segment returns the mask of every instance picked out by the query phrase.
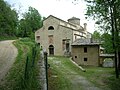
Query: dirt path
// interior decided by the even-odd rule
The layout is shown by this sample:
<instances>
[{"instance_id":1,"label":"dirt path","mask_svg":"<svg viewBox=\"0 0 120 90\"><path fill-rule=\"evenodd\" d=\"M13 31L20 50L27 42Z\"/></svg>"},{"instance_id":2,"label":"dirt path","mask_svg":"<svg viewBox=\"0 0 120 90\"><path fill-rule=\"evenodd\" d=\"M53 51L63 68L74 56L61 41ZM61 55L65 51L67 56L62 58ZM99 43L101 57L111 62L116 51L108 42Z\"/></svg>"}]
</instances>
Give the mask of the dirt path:
<instances>
[{"instance_id":1,"label":"dirt path","mask_svg":"<svg viewBox=\"0 0 120 90\"><path fill-rule=\"evenodd\" d=\"M50 64L55 65L53 66L57 69L55 70L59 70L60 74L61 72L63 76L68 79L71 84L70 88L71 86L71 89L69 90L103 90L97 87L92 83L85 78L85 77L80 75L77 71L75 71L70 67L67 65L65 60L62 60L57 57L58 58L54 57L49 57L49 60Z\"/></svg>"},{"instance_id":2,"label":"dirt path","mask_svg":"<svg viewBox=\"0 0 120 90\"><path fill-rule=\"evenodd\" d=\"M11 43L15 41L13 40L7 40L5 41L1 41L0 44L0 84L1 82L2 81L9 70L14 62L18 52L16 47Z\"/></svg>"}]
</instances>

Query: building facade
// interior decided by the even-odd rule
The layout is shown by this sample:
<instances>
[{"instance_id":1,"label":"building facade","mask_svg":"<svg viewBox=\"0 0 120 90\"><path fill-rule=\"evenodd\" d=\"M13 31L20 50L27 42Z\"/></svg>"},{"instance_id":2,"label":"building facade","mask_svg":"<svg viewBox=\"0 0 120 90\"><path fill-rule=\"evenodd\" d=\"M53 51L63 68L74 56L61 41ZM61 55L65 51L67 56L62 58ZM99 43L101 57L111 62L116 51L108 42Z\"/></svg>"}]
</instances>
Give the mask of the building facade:
<instances>
[{"instance_id":1,"label":"building facade","mask_svg":"<svg viewBox=\"0 0 120 90\"><path fill-rule=\"evenodd\" d=\"M99 60L100 48L100 44L92 41L91 39L77 39L77 41L76 39L74 43L73 41L72 48L72 57L73 61L77 63L79 65L84 65L99 66L100 64L100 60L99 62L100 58Z\"/></svg>"},{"instance_id":2,"label":"building facade","mask_svg":"<svg viewBox=\"0 0 120 90\"><path fill-rule=\"evenodd\" d=\"M86 28L87 24L85 22L83 28L80 24L80 19L78 18L73 17L69 19L68 20L67 22L60 19L51 15L47 17L43 22L43 27L36 31L35 34L35 41L40 44L43 48L44 49L48 52L48 55L60 55L58 56L69 55L71 52L71 45L76 39L81 38L89 38L91 37L91 33L88 32Z\"/></svg>"}]
</instances>

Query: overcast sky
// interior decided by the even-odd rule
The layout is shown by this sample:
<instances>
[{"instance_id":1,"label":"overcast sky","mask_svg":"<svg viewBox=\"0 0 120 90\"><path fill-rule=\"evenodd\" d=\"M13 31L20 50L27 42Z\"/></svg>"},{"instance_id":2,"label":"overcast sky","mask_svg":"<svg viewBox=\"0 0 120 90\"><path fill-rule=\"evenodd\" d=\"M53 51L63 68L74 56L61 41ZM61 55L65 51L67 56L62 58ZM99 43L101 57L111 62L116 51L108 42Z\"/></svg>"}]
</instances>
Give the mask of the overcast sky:
<instances>
[{"instance_id":1,"label":"overcast sky","mask_svg":"<svg viewBox=\"0 0 120 90\"><path fill-rule=\"evenodd\" d=\"M46 17L50 15L54 15L54 16L66 21L68 21L66 20L74 16L75 17L80 18L81 22L80 20L81 26L83 26L83 23L87 23L87 27L88 31L92 33L94 30L94 21L89 19L86 20L85 17L84 13L85 15L86 3L85 4L84 0L80 0L77 2L72 3L73 0L4 0L6 1L12 5L12 6L18 10L21 10L19 11L23 12L27 11L28 7L31 6L37 9L41 15Z\"/></svg>"}]
</instances>

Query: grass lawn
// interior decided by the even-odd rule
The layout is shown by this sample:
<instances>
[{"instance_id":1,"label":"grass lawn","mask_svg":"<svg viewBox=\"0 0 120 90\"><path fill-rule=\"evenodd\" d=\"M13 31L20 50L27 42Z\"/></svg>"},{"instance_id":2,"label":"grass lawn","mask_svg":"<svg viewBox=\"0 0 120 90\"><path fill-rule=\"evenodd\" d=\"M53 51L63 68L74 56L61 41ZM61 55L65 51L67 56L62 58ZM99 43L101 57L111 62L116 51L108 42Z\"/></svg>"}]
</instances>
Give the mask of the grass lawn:
<instances>
[{"instance_id":1,"label":"grass lawn","mask_svg":"<svg viewBox=\"0 0 120 90\"><path fill-rule=\"evenodd\" d=\"M68 80L65 76L64 78L64 73L62 73L60 67L59 66L61 65L61 61L60 63L59 59L58 58L62 58L62 60L67 59L65 58L59 57L55 58L53 57L49 57L48 60L49 65L50 63L50 68L48 70L48 78L49 90L70 90L71 86L70 88L71 84L72 83L68 82ZM58 60L55 61L57 62L54 62L55 59L58 59Z\"/></svg>"},{"instance_id":2,"label":"grass lawn","mask_svg":"<svg viewBox=\"0 0 120 90\"><path fill-rule=\"evenodd\" d=\"M83 77L87 80L92 83L92 84L89 84L92 85L93 84L95 88L96 87L97 87L103 90L120 90L119 88L120 86L120 79L116 79L115 77L114 68L109 68L95 67L87 66L83 66L84 69L86 69L86 72L83 72L71 62L69 58L63 57L50 57L49 56L48 61L50 65L50 67L48 71L49 73L49 90L85 90L84 84L82 84L85 80L82 81L80 78L81 77ZM81 82L79 81L77 80L81 80Z\"/></svg>"}]
</instances>

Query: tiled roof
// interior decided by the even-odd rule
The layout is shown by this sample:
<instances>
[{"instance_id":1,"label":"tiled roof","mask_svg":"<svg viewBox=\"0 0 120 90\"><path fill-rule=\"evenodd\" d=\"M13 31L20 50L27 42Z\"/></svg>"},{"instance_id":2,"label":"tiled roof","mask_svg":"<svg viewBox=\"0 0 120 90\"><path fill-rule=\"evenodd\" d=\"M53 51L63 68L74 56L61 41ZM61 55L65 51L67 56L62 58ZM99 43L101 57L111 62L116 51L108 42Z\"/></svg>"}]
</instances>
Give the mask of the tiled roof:
<instances>
[{"instance_id":1,"label":"tiled roof","mask_svg":"<svg viewBox=\"0 0 120 90\"><path fill-rule=\"evenodd\" d=\"M98 42L93 41L91 38L87 38L83 39L76 39L72 44L72 46L81 45L100 45L100 43Z\"/></svg>"}]
</instances>

